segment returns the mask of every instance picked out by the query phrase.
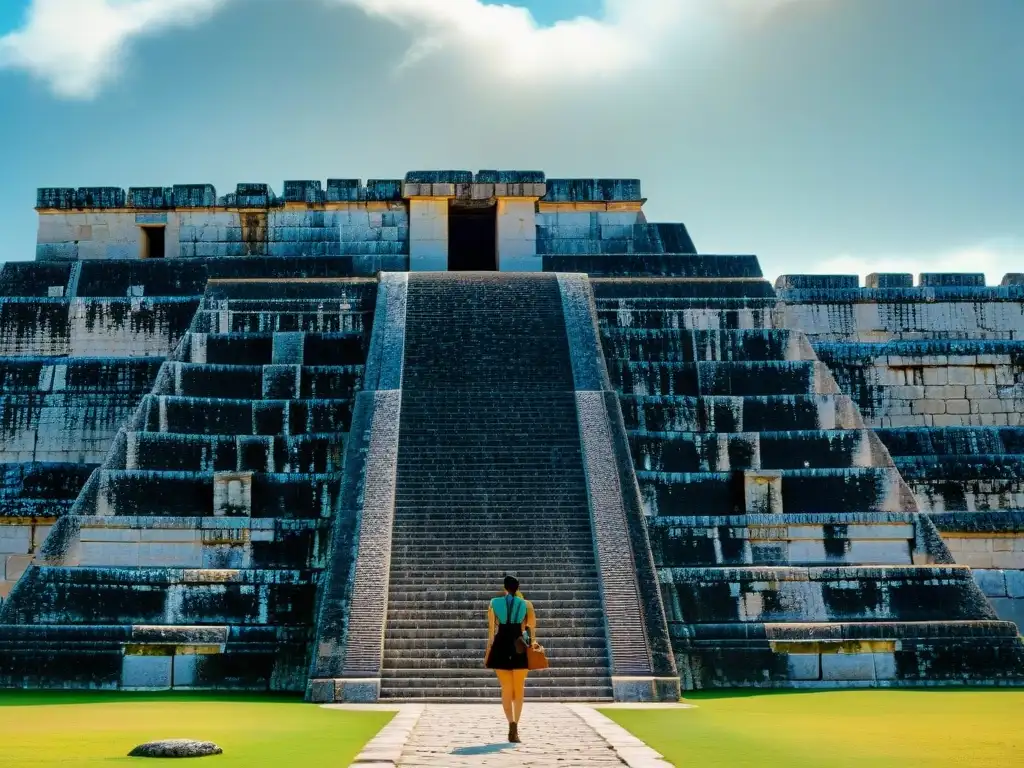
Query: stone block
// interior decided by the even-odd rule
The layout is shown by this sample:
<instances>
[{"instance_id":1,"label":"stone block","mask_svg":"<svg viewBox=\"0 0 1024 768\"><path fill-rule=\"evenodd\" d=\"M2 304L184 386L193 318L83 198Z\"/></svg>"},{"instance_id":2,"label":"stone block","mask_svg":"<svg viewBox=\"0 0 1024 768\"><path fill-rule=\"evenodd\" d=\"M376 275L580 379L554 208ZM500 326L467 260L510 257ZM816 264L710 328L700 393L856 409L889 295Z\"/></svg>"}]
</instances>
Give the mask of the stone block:
<instances>
[{"instance_id":1,"label":"stone block","mask_svg":"<svg viewBox=\"0 0 1024 768\"><path fill-rule=\"evenodd\" d=\"M1005 569L1024 569L1024 553L1009 551L992 552L992 563L994 568Z\"/></svg>"},{"instance_id":2,"label":"stone block","mask_svg":"<svg viewBox=\"0 0 1024 768\"><path fill-rule=\"evenodd\" d=\"M138 689L166 689L171 687L173 658L169 655L163 656L141 656L127 655L123 658L122 667L122 687Z\"/></svg>"},{"instance_id":3,"label":"stone block","mask_svg":"<svg viewBox=\"0 0 1024 768\"><path fill-rule=\"evenodd\" d=\"M137 542L97 541L84 541L79 545L78 565L87 566L120 567L137 567L139 563L139 546Z\"/></svg>"},{"instance_id":4,"label":"stone block","mask_svg":"<svg viewBox=\"0 0 1024 768\"><path fill-rule=\"evenodd\" d=\"M991 598L990 602L999 619L1005 621L1010 621L1016 623L1018 627L1018 631L1024 632L1024 599L1004 598Z\"/></svg>"},{"instance_id":5,"label":"stone block","mask_svg":"<svg viewBox=\"0 0 1024 768\"><path fill-rule=\"evenodd\" d=\"M376 703L379 699L381 682L380 678L368 678L354 679L338 679L334 681L334 698L336 702L361 704Z\"/></svg>"},{"instance_id":6,"label":"stone block","mask_svg":"<svg viewBox=\"0 0 1024 768\"><path fill-rule=\"evenodd\" d=\"M307 683L306 700L311 703L335 703L335 691L336 685L334 680L328 679L312 679Z\"/></svg>"},{"instance_id":7,"label":"stone block","mask_svg":"<svg viewBox=\"0 0 1024 768\"><path fill-rule=\"evenodd\" d=\"M793 680L819 680L821 677L821 657L818 653L806 654L791 654L787 655L787 661L788 679Z\"/></svg>"},{"instance_id":8,"label":"stone block","mask_svg":"<svg viewBox=\"0 0 1024 768\"><path fill-rule=\"evenodd\" d=\"M947 383L953 385L972 385L976 383L975 371L974 367L962 366L951 366L947 367Z\"/></svg>"},{"instance_id":9,"label":"stone block","mask_svg":"<svg viewBox=\"0 0 1024 768\"><path fill-rule=\"evenodd\" d=\"M988 570L976 569L972 571L974 579L981 591L988 597L1007 597L1006 579L1003 570Z\"/></svg>"},{"instance_id":10,"label":"stone block","mask_svg":"<svg viewBox=\"0 0 1024 768\"><path fill-rule=\"evenodd\" d=\"M893 680L897 679L897 667L895 653L872 653L874 668L874 676L876 681Z\"/></svg>"},{"instance_id":11,"label":"stone block","mask_svg":"<svg viewBox=\"0 0 1024 768\"><path fill-rule=\"evenodd\" d=\"M865 280L865 287L871 289L905 289L913 287L913 275L909 273L870 273Z\"/></svg>"},{"instance_id":12,"label":"stone block","mask_svg":"<svg viewBox=\"0 0 1024 768\"><path fill-rule=\"evenodd\" d=\"M966 386L965 391L965 395L969 400L988 399L992 399L997 398L996 386L987 384L979 385L974 385Z\"/></svg>"},{"instance_id":13,"label":"stone block","mask_svg":"<svg viewBox=\"0 0 1024 768\"><path fill-rule=\"evenodd\" d=\"M918 279L918 287L985 287L985 275L981 273L920 273Z\"/></svg>"},{"instance_id":14,"label":"stone block","mask_svg":"<svg viewBox=\"0 0 1024 768\"><path fill-rule=\"evenodd\" d=\"M34 559L34 555L29 555L8 555L5 559L5 579L9 581L16 581L22 576Z\"/></svg>"},{"instance_id":15,"label":"stone block","mask_svg":"<svg viewBox=\"0 0 1024 768\"><path fill-rule=\"evenodd\" d=\"M612 676L613 699L617 702L641 702L678 701L679 693L678 679L673 689L671 681L663 678Z\"/></svg>"},{"instance_id":16,"label":"stone block","mask_svg":"<svg viewBox=\"0 0 1024 768\"><path fill-rule=\"evenodd\" d=\"M1007 595L1012 598L1024 599L1024 570L1008 570L1004 572L1007 589Z\"/></svg>"},{"instance_id":17,"label":"stone block","mask_svg":"<svg viewBox=\"0 0 1024 768\"><path fill-rule=\"evenodd\" d=\"M300 332L278 332L273 334L272 351L272 364L277 365L302 365L304 353L305 334Z\"/></svg>"},{"instance_id":18,"label":"stone block","mask_svg":"<svg viewBox=\"0 0 1024 768\"><path fill-rule=\"evenodd\" d=\"M0 525L0 556L7 555L26 555L32 547L32 533L31 526L25 525Z\"/></svg>"},{"instance_id":19,"label":"stone block","mask_svg":"<svg viewBox=\"0 0 1024 768\"><path fill-rule=\"evenodd\" d=\"M956 399L946 400L946 414L959 415L969 414L971 411L971 405L969 401L965 399L961 400Z\"/></svg>"},{"instance_id":20,"label":"stone block","mask_svg":"<svg viewBox=\"0 0 1024 768\"><path fill-rule=\"evenodd\" d=\"M828 681L875 681L875 665L874 654L868 653L846 654L839 653L831 654L821 654L821 679Z\"/></svg>"},{"instance_id":21,"label":"stone block","mask_svg":"<svg viewBox=\"0 0 1024 768\"><path fill-rule=\"evenodd\" d=\"M252 504L252 484L253 476L251 472L236 473L232 472L220 472L214 474L213 503L213 511L215 516L251 516Z\"/></svg>"},{"instance_id":22,"label":"stone block","mask_svg":"<svg viewBox=\"0 0 1024 768\"><path fill-rule=\"evenodd\" d=\"M190 687L195 685L197 681L197 666L201 656L190 654L183 654L171 657L173 660L173 685L175 688L184 687Z\"/></svg>"},{"instance_id":23,"label":"stone block","mask_svg":"<svg viewBox=\"0 0 1024 768\"><path fill-rule=\"evenodd\" d=\"M138 561L140 566L151 567L189 567L200 568L204 566L203 547L197 542L188 543L176 542L149 542L138 544Z\"/></svg>"},{"instance_id":24,"label":"stone block","mask_svg":"<svg viewBox=\"0 0 1024 768\"><path fill-rule=\"evenodd\" d=\"M779 514L783 512L782 491L782 473L778 471L746 471L744 475L744 493L745 509L748 514Z\"/></svg>"},{"instance_id":25,"label":"stone block","mask_svg":"<svg viewBox=\"0 0 1024 768\"><path fill-rule=\"evenodd\" d=\"M883 540L873 541L851 540L846 558L849 562L862 564L897 565L901 564L908 565L912 562L911 549L909 539L897 540Z\"/></svg>"}]
</instances>

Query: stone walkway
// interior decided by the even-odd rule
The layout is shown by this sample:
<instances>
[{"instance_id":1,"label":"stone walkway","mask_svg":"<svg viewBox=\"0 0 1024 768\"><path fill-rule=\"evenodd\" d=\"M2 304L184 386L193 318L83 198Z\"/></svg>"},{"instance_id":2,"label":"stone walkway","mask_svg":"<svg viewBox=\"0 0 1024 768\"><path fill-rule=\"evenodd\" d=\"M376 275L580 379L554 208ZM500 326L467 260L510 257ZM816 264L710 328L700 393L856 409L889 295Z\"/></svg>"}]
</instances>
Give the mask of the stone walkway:
<instances>
[{"instance_id":1,"label":"stone walkway","mask_svg":"<svg viewBox=\"0 0 1024 768\"><path fill-rule=\"evenodd\" d=\"M352 765L361 768L395 768L429 766L444 768L467 766L486 768L575 768L613 766L632 768L672 768L660 755L590 706L527 702L520 728L521 745L507 744L507 725L500 705L414 704L395 706L378 705L371 708L398 711L395 719L370 742ZM325 705L330 708L367 709L371 707Z\"/></svg>"}]
</instances>

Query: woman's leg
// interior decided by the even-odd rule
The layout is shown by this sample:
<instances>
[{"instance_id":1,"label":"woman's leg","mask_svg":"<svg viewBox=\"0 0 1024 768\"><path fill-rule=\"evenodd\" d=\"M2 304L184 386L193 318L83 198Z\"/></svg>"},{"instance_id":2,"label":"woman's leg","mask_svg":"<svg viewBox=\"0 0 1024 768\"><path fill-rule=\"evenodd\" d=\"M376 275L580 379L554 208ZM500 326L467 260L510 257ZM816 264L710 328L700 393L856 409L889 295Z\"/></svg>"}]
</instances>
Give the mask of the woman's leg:
<instances>
[{"instance_id":1,"label":"woman's leg","mask_svg":"<svg viewBox=\"0 0 1024 768\"><path fill-rule=\"evenodd\" d=\"M522 669L516 669L511 672L513 679L513 718L511 722L519 723L524 703L525 693L525 685L528 673L528 670Z\"/></svg>"},{"instance_id":2,"label":"woman's leg","mask_svg":"<svg viewBox=\"0 0 1024 768\"><path fill-rule=\"evenodd\" d=\"M513 716L514 687L513 670L495 670L501 687L501 693L502 705L507 719L510 724L516 721Z\"/></svg>"}]
</instances>

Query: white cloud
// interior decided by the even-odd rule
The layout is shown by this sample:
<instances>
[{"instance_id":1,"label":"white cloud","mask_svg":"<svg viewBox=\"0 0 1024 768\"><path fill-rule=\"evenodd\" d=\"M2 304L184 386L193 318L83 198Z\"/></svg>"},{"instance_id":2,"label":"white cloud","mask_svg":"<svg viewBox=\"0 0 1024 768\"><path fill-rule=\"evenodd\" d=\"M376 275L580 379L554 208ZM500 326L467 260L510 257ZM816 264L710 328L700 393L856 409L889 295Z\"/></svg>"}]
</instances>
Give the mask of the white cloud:
<instances>
[{"instance_id":1,"label":"white cloud","mask_svg":"<svg viewBox=\"0 0 1024 768\"><path fill-rule=\"evenodd\" d=\"M694 46L713 37L717 22L737 9L748 15L786 0L606 0L601 19L581 17L546 26L539 25L525 8L514 5L485 5L479 0L319 0L327 4L358 9L368 16L400 27L412 38L403 65L410 66L438 51L452 51L470 58L475 67L486 68L490 74L542 84L577 79L595 79L657 65L660 55L671 47ZM225 4L244 0L32 0L24 26L0 39L0 68L22 69L45 81L58 96L90 99L120 73L126 52L137 37L157 34L169 28L199 24Z\"/></svg>"},{"instance_id":2,"label":"white cloud","mask_svg":"<svg viewBox=\"0 0 1024 768\"><path fill-rule=\"evenodd\" d=\"M687 21L695 22L713 6L706 0L607 0L603 17L599 19L580 17L544 27L538 25L526 8L510 5L483 5L477 0L331 0L336 3L358 7L368 15L396 23L414 36L404 64L408 65L431 53L441 50L458 50L471 57L477 65L511 78L538 78L538 82L571 78L596 78L653 64L667 42L684 35Z\"/></svg>"},{"instance_id":3,"label":"white cloud","mask_svg":"<svg viewBox=\"0 0 1024 768\"><path fill-rule=\"evenodd\" d=\"M857 274L863 277L873 272L910 273L916 276L923 272L952 272L985 273L988 285L998 285L1006 273L1021 272L1024 261L1024 241L1011 238L989 240L975 245L932 254L877 254L869 256L842 255L822 261L813 272L820 274Z\"/></svg>"},{"instance_id":4,"label":"white cloud","mask_svg":"<svg viewBox=\"0 0 1024 768\"><path fill-rule=\"evenodd\" d=\"M154 34L170 27L194 24L203 20L228 0L32 0L24 27L0 38L0 67L22 69L46 81L57 95L66 97L91 98L107 82L118 74L120 56L131 40L145 34Z\"/></svg>"}]
</instances>

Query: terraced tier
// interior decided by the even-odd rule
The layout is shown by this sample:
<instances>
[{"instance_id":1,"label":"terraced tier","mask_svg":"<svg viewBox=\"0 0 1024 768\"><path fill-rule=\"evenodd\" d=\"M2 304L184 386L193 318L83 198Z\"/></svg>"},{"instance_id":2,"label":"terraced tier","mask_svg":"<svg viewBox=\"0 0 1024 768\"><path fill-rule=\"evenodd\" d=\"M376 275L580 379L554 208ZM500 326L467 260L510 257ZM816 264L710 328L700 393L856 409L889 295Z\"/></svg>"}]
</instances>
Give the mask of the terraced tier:
<instances>
[{"instance_id":1,"label":"terraced tier","mask_svg":"<svg viewBox=\"0 0 1024 768\"><path fill-rule=\"evenodd\" d=\"M685 685L692 687L759 686L899 685L938 680L946 682L1020 682L1024 677L1024 649L975 585L969 568L954 565L931 521L917 514L917 503L900 470L912 466L907 460L893 461L883 441L869 428L800 332L773 328L756 291L721 280L660 282L657 296L641 281L596 280L595 292L609 374L619 391L678 664Z\"/></svg>"},{"instance_id":2,"label":"terraced tier","mask_svg":"<svg viewBox=\"0 0 1024 768\"><path fill-rule=\"evenodd\" d=\"M324 566L331 521L336 509L352 402L361 384L377 285L371 280L307 283L309 297L296 299L289 283L212 283L188 334L170 360L159 366L152 389L115 437L108 455L44 544L41 562L27 569L4 606L0 637L12 660L2 675L51 678L71 663L53 646L44 666L18 651L27 626L49 626L55 639L91 627L93 646L69 643L67 654L104 654L120 643L124 662L118 676L104 666L90 684L105 687L243 687L303 690L319 572ZM206 627L218 627L224 636L217 644L202 641ZM134 639L139 627L149 627L147 638L123 645L124 627ZM248 626L266 631L259 637L246 632ZM119 381L128 373L108 373ZM69 366L66 381L76 381Z\"/></svg>"}]
</instances>

